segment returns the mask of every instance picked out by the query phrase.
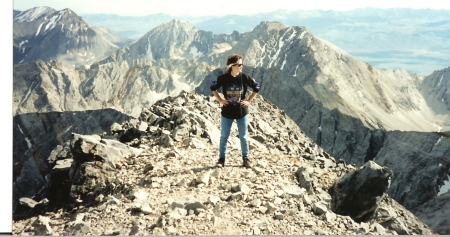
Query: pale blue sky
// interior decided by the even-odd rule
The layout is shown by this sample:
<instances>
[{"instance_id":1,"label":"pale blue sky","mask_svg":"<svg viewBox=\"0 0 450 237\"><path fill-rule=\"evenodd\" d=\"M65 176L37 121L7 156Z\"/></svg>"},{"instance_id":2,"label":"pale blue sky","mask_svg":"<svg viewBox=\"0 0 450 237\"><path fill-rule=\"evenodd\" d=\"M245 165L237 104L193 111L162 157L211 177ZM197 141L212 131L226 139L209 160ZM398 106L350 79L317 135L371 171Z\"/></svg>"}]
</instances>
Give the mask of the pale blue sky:
<instances>
[{"instance_id":1,"label":"pale blue sky","mask_svg":"<svg viewBox=\"0 0 450 237\"><path fill-rule=\"evenodd\" d=\"M157 13L165 13L173 15L216 15L239 14L251 14L261 12L268 12L280 9L297 10L310 10L314 9L333 10L348 10L367 7L382 8L415 8L450 9L450 1L446 0L389 0L342 0L338 1L334 0L310 0L306 1L302 0L239 0L235 1L225 0L192 0L190 1L182 0L84 0L13 0L13 6L15 10L27 10L36 6L46 6L54 8L56 10L61 10L65 8L69 8L80 15L92 13L112 13L120 15L145 15Z\"/></svg>"}]
</instances>

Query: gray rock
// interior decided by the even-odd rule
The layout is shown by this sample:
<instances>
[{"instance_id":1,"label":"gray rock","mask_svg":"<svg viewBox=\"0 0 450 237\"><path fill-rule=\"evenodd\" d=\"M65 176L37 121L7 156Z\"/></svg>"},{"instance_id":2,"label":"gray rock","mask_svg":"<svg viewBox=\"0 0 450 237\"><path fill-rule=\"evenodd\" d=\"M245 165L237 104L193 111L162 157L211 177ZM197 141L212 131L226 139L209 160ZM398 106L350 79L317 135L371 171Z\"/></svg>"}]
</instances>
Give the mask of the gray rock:
<instances>
[{"instance_id":1,"label":"gray rock","mask_svg":"<svg viewBox=\"0 0 450 237\"><path fill-rule=\"evenodd\" d=\"M209 202L213 205L215 206L218 201L220 201L220 197L214 196L210 196L209 198Z\"/></svg>"},{"instance_id":2,"label":"gray rock","mask_svg":"<svg viewBox=\"0 0 450 237\"><path fill-rule=\"evenodd\" d=\"M388 168L380 166L371 160L355 171L349 173L340 178L336 184L329 190L332 197L331 208L332 211L338 214L351 216L355 221L366 221L371 218L380 203L381 199L385 196L390 184L390 179L393 173Z\"/></svg>"},{"instance_id":3,"label":"gray rock","mask_svg":"<svg viewBox=\"0 0 450 237\"><path fill-rule=\"evenodd\" d=\"M302 167L298 169L295 174L299 182L299 186L305 189L308 193L309 194L313 194L313 181L311 177L310 177L312 173L313 172L311 168L306 167Z\"/></svg>"},{"instance_id":4,"label":"gray rock","mask_svg":"<svg viewBox=\"0 0 450 237\"><path fill-rule=\"evenodd\" d=\"M90 222L77 222L79 223L75 223L75 224L71 229L70 235L77 236L84 236L91 232L91 226Z\"/></svg>"},{"instance_id":5,"label":"gray rock","mask_svg":"<svg viewBox=\"0 0 450 237\"><path fill-rule=\"evenodd\" d=\"M286 193L287 194L297 198L301 198L305 192L307 190L296 185L291 185L283 188Z\"/></svg>"},{"instance_id":6,"label":"gray rock","mask_svg":"<svg viewBox=\"0 0 450 237\"><path fill-rule=\"evenodd\" d=\"M206 207L194 197L190 195L187 195L172 202L171 207L174 208L184 208L189 211L190 210L194 210L194 211L199 208L206 209Z\"/></svg>"},{"instance_id":7,"label":"gray rock","mask_svg":"<svg viewBox=\"0 0 450 237\"><path fill-rule=\"evenodd\" d=\"M316 215L321 215L327 213L328 209L327 209L326 205L325 205L322 203L314 203L313 206L313 210Z\"/></svg>"},{"instance_id":8,"label":"gray rock","mask_svg":"<svg viewBox=\"0 0 450 237\"><path fill-rule=\"evenodd\" d=\"M173 147L174 143L174 141L172 137L171 137L167 131L163 131L163 135L162 133L160 140L162 145L164 145L166 147Z\"/></svg>"},{"instance_id":9,"label":"gray rock","mask_svg":"<svg viewBox=\"0 0 450 237\"><path fill-rule=\"evenodd\" d=\"M145 132L148 128L148 124L146 122L140 121L139 123L138 130Z\"/></svg>"},{"instance_id":10,"label":"gray rock","mask_svg":"<svg viewBox=\"0 0 450 237\"><path fill-rule=\"evenodd\" d=\"M50 220L50 218L42 216L38 216L38 217L32 224L33 228L34 226L34 231L35 235L52 235L53 233L53 231L49 224Z\"/></svg>"},{"instance_id":11,"label":"gray rock","mask_svg":"<svg viewBox=\"0 0 450 237\"><path fill-rule=\"evenodd\" d=\"M261 204L261 200L259 199L255 199L250 202L250 206L255 207L259 207Z\"/></svg>"}]
</instances>

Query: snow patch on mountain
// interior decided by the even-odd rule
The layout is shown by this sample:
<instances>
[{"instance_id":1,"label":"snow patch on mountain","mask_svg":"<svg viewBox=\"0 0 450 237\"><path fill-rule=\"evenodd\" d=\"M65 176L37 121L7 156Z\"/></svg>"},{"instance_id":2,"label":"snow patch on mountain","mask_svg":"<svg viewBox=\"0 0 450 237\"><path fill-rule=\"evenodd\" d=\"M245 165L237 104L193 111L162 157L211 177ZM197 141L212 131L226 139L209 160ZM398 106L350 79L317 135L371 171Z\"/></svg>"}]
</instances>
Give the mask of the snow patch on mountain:
<instances>
[{"instance_id":1,"label":"snow patch on mountain","mask_svg":"<svg viewBox=\"0 0 450 237\"><path fill-rule=\"evenodd\" d=\"M192 55L193 58L198 58L204 56L203 53L200 52L196 46L193 46L190 48L189 55Z\"/></svg>"},{"instance_id":2,"label":"snow patch on mountain","mask_svg":"<svg viewBox=\"0 0 450 237\"><path fill-rule=\"evenodd\" d=\"M30 148L32 147L32 145L30 141L26 136L25 138L27 145L27 147ZM23 135L24 133L21 127L19 126L21 125L17 125L19 130Z\"/></svg>"},{"instance_id":3,"label":"snow patch on mountain","mask_svg":"<svg viewBox=\"0 0 450 237\"><path fill-rule=\"evenodd\" d=\"M439 196L446 193L450 191L450 175L447 175L447 182L446 180L442 186L441 186L438 194L436 195Z\"/></svg>"},{"instance_id":4,"label":"snow patch on mountain","mask_svg":"<svg viewBox=\"0 0 450 237\"><path fill-rule=\"evenodd\" d=\"M232 49L232 46L230 44L226 43L221 43L219 44L214 44L213 51L214 54L217 54L222 53L228 51Z\"/></svg>"}]
</instances>

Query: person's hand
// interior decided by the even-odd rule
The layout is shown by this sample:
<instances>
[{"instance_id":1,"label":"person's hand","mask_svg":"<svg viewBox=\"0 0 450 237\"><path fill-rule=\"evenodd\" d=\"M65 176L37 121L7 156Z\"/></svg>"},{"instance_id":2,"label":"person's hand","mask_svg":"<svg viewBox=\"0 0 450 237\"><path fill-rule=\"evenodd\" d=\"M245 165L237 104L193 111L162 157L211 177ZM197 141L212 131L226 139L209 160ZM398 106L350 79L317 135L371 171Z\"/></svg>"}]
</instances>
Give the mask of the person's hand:
<instances>
[{"instance_id":1,"label":"person's hand","mask_svg":"<svg viewBox=\"0 0 450 237\"><path fill-rule=\"evenodd\" d=\"M250 103L250 101L246 100L241 100L240 103L240 105L244 106L248 106Z\"/></svg>"},{"instance_id":2,"label":"person's hand","mask_svg":"<svg viewBox=\"0 0 450 237\"><path fill-rule=\"evenodd\" d=\"M225 106L229 104L229 102L230 101L221 99L219 102L220 104Z\"/></svg>"}]
</instances>

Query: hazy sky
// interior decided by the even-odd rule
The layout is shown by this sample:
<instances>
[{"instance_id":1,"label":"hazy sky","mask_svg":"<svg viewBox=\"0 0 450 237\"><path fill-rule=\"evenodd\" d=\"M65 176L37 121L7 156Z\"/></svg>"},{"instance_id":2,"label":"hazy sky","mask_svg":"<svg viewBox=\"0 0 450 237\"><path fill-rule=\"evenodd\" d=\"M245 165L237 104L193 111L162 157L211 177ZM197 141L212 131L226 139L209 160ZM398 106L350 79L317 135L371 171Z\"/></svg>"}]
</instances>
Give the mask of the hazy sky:
<instances>
[{"instance_id":1,"label":"hazy sky","mask_svg":"<svg viewBox=\"0 0 450 237\"><path fill-rule=\"evenodd\" d=\"M251 14L261 12L268 12L281 9L296 10L311 10L315 9L332 10L348 10L367 7L382 8L411 8L418 9L422 8L443 9L450 9L450 1L446 0L371 0L306 0L239 0L235 1L225 0L216 1L206 0L192 0L190 1L182 0L84 0L13 0L13 8L16 10L26 10L38 6L46 6L54 8L56 10L61 10L65 8L69 8L80 15L92 13L103 13L123 15L145 15L157 13L165 13L173 15L206 15Z\"/></svg>"}]
</instances>

